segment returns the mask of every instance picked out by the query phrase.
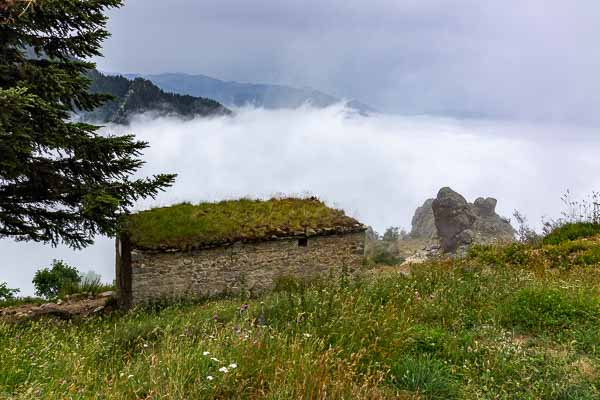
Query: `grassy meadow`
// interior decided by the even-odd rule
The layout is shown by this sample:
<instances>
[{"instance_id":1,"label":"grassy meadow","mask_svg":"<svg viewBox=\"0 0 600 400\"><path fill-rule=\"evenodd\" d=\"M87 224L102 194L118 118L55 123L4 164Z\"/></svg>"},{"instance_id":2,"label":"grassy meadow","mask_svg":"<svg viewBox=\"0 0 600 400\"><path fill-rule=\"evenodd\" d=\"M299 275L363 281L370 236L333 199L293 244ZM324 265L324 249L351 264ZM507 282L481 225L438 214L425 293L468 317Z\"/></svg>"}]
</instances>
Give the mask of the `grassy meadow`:
<instances>
[{"instance_id":1,"label":"grassy meadow","mask_svg":"<svg viewBox=\"0 0 600 400\"><path fill-rule=\"evenodd\" d=\"M283 278L275 291L257 300L240 297L142 309L79 321L0 322L0 397L23 399L380 399L600 399L600 271L597 267L598 239L579 238L558 243L534 246L475 247L466 259L431 262L402 269L370 270L356 276L348 276L309 283Z\"/></svg>"}]
</instances>

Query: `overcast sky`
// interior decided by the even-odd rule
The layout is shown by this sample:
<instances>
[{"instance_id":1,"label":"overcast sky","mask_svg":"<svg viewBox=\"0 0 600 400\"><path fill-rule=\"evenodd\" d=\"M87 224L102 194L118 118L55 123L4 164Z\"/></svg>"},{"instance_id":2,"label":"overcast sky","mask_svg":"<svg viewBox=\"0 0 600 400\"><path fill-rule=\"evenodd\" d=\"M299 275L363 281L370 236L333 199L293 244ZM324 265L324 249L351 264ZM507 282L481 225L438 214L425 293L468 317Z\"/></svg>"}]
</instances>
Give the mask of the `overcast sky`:
<instances>
[{"instance_id":1,"label":"overcast sky","mask_svg":"<svg viewBox=\"0 0 600 400\"><path fill-rule=\"evenodd\" d=\"M300 1L278 0L128 0L123 8L113 12L109 27L113 35L105 44L105 58L99 61L99 67L107 71L152 73L179 72L207 75L228 80L310 86L345 98L356 98L384 111L420 113L472 113L498 117L600 124L600 45L600 0L304 0Z\"/></svg>"}]
</instances>

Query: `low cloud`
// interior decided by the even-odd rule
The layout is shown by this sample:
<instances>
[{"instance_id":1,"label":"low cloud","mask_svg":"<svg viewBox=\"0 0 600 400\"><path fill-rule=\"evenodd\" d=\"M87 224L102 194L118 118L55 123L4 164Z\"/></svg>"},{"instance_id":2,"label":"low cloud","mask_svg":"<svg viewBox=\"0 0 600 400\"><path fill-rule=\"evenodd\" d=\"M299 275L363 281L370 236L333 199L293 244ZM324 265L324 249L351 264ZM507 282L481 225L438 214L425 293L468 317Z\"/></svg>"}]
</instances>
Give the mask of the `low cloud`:
<instances>
[{"instance_id":1,"label":"low cloud","mask_svg":"<svg viewBox=\"0 0 600 400\"><path fill-rule=\"evenodd\" d=\"M184 201L195 202L247 196L264 198L279 194L313 194L381 231L389 225L408 227L414 209L443 186L450 186L471 201L478 196L497 197L499 214L510 216L516 208L537 225L543 216L558 217L562 208L560 197L567 188L580 197L600 187L599 140L590 132L572 129L489 121L461 120L421 117L376 116L365 118L350 114L341 106L327 108L271 111L252 109L237 110L235 117L183 121L172 118L153 119L147 116L138 117L128 128L114 126L105 128L105 132L118 133L132 132L150 144L144 155L146 162L140 175L168 172L179 174L176 184L156 199L140 202L138 209ZM61 258L85 271L92 269L100 273L107 282L114 277L114 246L112 240L100 238L94 246L79 252L30 243L19 243L9 240L0 241L3 265L0 281L7 281L11 287L20 287L26 295L32 293L31 278L38 268L49 265L53 258ZM582 139L574 143L573 134Z\"/></svg>"}]
</instances>

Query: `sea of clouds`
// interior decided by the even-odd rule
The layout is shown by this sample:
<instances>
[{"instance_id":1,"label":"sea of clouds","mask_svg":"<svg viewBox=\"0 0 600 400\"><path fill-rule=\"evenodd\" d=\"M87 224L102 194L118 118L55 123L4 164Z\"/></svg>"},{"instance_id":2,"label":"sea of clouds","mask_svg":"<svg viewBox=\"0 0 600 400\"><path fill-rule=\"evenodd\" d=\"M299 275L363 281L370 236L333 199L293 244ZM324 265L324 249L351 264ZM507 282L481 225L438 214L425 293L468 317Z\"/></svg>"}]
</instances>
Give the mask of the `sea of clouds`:
<instances>
[{"instance_id":1,"label":"sea of clouds","mask_svg":"<svg viewBox=\"0 0 600 400\"><path fill-rule=\"evenodd\" d=\"M498 198L498 212L508 217L517 209L527 216L532 225L539 229L542 217L557 218L564 208L559 198L568 188L577 196L583 197L600 188L600 139L594 129L533 125L496 121L462 120L416 116L376 115L362 118L339 105L323 109L305 108L294 110L239 109L234 116L184 121L176 118L154 118L148 115L139 116L128 126L107 126L102 132L111 134L133 133L151 144L144 154L146 163L139 174L145 176L165 172L178 174L176 184L153 200L144 200L138 204L137 209L186 201L196 202L235 198L242 196L265 198L275 195L315 195L380 232L389 226L401 226L409 230L412 213L426 198L433 197L441 186L449 186L461 193L470 201L482 195ZM32 243L18 243L8 239L0 240L1 267L0 282L7 281L10 287L20 287L23 294L32 294L31 278L36 270L51 263L52 259L62 259L84 271L95 270L109 283L114 277L114 243L112 239L99 238L94 246L81 251Z\"/></svg>"}]
</instances>

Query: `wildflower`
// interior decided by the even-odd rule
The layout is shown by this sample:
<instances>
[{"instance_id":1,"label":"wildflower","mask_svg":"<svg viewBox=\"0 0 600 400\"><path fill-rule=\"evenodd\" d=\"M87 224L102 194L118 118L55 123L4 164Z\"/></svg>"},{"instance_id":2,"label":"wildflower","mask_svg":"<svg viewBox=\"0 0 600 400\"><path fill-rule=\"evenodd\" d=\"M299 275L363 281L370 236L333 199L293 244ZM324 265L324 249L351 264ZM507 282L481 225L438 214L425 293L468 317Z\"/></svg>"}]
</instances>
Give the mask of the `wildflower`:
<instances>
[{"instance_id":1,"label":"wildflower","mask_svg":"<svg viewBox=\"0 0 600 400\"><path fill-rule=\"evenodd\" d=\"M217 358L213 357L211 357L211 360L216 362L220 362Z\"/></svg>"},{"instance_id":2,"label":"wildflower","mask_svg":"<svg viewBox=\"0 0 600 400\"><path fill-rule=\"evenodd\" d=\"M312 335L308 333L303 333L303 336L307 338L310 338Z\"/></svg>"},{"instance_id":3,"label":"wildflower","mask_svg":"<svg viewBox=\"0 0 600 400\"><path fill-rule=\"evenodd\" d=\"M203 356L207 356L211 354L210 353L209 351L204 351L203 354Z\"/></svg>"},{"instance_id":4,"label":"wildflower","mask_svg":"<svg viewBox=\"0 0 600 400\"><path fill-rule=\"evenodd\" d=\"M219 367L219 372L226 373L228 372L228 368L226 367L221 367L220 369Z\"/></svg>"},{"instance_id":5,"label":"wildflower","mask_svg":"<svg viewBox=\"0 0 600 400\"><path fill-rule=\"evenodd\" d=\"M211 381L215 378L213 376L209 375L205 378L208 380Z\"/></svg>"},{"instance_id":6,"label":"wildflower","mask_svg":"<svg viewBox=\"0 0 600 400\"><path fill-rule=\"evenodd\" d=\"M230 369L233 369L237 368L237 364L235 363L231 363L229 366Z\"/></svg>"},{"instance_id":7,"label":"wildflower","mask_svg":"<svg viewBox=\"0 0 600 400\"><path fill-rule=\"evenodd\" d=\"M144 343L143 346L144 348L148 348L148 344Z\"/></svg>"},{"instance_id":8,"label":"wildflower","mask_svg":"<svg viewBox=\"0 0 600 400\"><path fill-rule=\"evenodd\" d=\"M128 377L126 378L130 379L134 377L134 375L128 375Z\"/></svg>"},{"instance_id":9,"label":"wildflower","mask_svg":"<svg viewBox=\"0 0 600 400\"><path fill-rule=\"evenodd\" d=\"M249 307L249 305L245 303L241 305L240 310L241 311L246 311Z\"/></svg>"}]
</instances>

